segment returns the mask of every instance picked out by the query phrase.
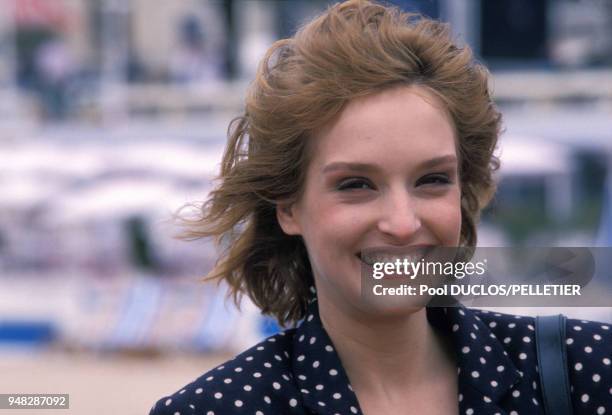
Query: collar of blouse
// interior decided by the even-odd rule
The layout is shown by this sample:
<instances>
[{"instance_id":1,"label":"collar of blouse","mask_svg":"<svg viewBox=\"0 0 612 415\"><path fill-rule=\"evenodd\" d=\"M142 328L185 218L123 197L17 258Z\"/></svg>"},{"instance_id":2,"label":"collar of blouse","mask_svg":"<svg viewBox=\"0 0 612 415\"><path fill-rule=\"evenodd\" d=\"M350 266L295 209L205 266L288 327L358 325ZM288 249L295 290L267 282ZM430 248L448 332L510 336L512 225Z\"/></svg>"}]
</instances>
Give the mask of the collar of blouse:
<instances>
[{"instance_id":1,"label":"collar of blouse","mask_svg":"<svg viewBox=\"0 0 612 415\"><path fill-rule=\"evenodd\" d=\"M512 386L519 382L522 375L507 354L499 340L474 312L460 304L454 307L427 307L427 318L430 323L451 337L458 364L459 394L458 399L469 401L475 413L504 413L503 409L496 405ZM292 370L303 401L304 405L316 414L361 413L357 400L343 367L329 337L323 327L319 316L317 300L310 301L306 317L296 329L293 342Z\"/></svg>"}]
</instances>

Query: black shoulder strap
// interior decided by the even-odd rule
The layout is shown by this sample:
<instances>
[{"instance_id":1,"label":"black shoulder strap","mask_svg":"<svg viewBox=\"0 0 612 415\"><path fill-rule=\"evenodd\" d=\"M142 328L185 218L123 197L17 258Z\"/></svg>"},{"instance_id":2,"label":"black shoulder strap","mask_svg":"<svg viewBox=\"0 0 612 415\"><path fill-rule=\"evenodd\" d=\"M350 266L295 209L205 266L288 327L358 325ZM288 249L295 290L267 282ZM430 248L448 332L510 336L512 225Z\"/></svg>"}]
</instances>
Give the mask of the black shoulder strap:
<instances>
[{"instance_id":1,"label":"black shoulder strap","mask_svg":"<svg viewBox=\"0 0 612 415\"><path fill-rule=\"evenodd\" d=\"M550 316L536 316L535 323L536 344L540 381L546 414L563 415L572 415L572 409L565 341L566 318L563 314Z\"/></svg>"}]
</instances>

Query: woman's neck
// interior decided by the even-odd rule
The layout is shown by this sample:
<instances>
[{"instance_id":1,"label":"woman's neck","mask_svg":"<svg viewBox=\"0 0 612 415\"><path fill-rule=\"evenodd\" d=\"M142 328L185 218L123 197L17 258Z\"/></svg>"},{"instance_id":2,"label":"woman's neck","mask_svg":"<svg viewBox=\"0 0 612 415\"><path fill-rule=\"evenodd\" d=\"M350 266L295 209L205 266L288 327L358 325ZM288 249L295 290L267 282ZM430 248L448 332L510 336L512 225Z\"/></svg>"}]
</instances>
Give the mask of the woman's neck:
<instances>
[{"instance_id":1,"label":"woman's neck","mask_svg":"<svg viewBox=\"0 0 612 415\"><path fill-rule=\"evenodd\" d=\"M391 318L383 316L379 317L368 316L358 310L350 310L340 309L338 301L329 301L324 297L319 299L319 311L322 323L333 342L352 385L356 391L367 391L368 396L377 396L390 398L397 393L398 397L406 395L406 391L415 391L441 379L456 376L456 366L453 352L448 341L429 324L425 308L417 309L412 313Z\"/></svg>"}]
</instances>

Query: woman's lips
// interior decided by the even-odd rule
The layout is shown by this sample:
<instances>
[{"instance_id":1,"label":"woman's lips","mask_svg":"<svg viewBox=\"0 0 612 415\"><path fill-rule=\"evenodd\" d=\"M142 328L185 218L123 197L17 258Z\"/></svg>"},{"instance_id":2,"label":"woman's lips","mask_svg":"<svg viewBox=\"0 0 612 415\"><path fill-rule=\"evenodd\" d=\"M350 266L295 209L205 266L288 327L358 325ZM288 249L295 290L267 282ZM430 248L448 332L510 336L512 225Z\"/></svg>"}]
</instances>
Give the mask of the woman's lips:
<instances>
[{"instance_id":1,"label":"woman's lips","mask_svg":"<svg viewBox=\"0 0 612 415\"><path fill-rule=\"evenodd\" d=\"M359 260L361 264L362 268L362 272L366 272L365 276L369 277L369 279L373 279L374 266L366 262L362 259L360 254L356 254L356 256ZM377 281L396 281L405 279L405 275L397 275L393 273L385 273L383 277L374 279Z\"/></svg>"},{"instance_id":2,"label":"woman's lips","mask_svg":"<svg viewBox=\"0 0 612 415\"><path fill-rule=\"evenodd\" d=\"M417 262L426 257L434 247L433 245L413 245L415 246L399 247L377 247L365 248L356 254L360 261L371 266L375 263L379 263L382 262L395 264L398 259L402 264L406 260L409 262Z\"/></svg>"}]
</instances>

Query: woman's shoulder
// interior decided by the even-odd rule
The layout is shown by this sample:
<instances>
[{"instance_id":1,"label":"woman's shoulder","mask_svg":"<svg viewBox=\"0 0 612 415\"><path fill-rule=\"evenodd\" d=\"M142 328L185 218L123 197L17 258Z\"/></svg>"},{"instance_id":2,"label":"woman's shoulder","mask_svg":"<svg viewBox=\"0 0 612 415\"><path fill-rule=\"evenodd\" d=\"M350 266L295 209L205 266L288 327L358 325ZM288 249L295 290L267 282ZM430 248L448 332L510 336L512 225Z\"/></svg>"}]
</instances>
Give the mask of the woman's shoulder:
<instances>
[{"instance_id":1,"label":"woman's shoulder","mask_svg":"<svg viewBox=\"0 0 612 415\"><path fill-rule=\"evenodd\" d=\"M295 399L299 395L296 390L291 369L292 345L294 329L290 329L269 337L233 358L208 371L173 394L163 397L157 401L151 410L150 415L199 414L221 414L241 413L252 410L252 413L283 413L298 403Z\"/></svg>"},{"instance_id":2,"label":"woman's shoulder","mask_svg":"<svg viewBox=\"0 0 612 415\"><path fill-rule=\"evenodd\" d=\"M570 386L575 413L595 413L601 405L608 404L612 401L612 364L611 360L612 342L612 329L610 324L596 321L571 318L566 318L565 341ZM529 379L536 389L539 384L535 338L535 317L509 314L476 309L472 309L478 319L488 326L492 333L503 346L507 355L511 358L519 370L522 377Z\"/></svg>"}]
</instances>

